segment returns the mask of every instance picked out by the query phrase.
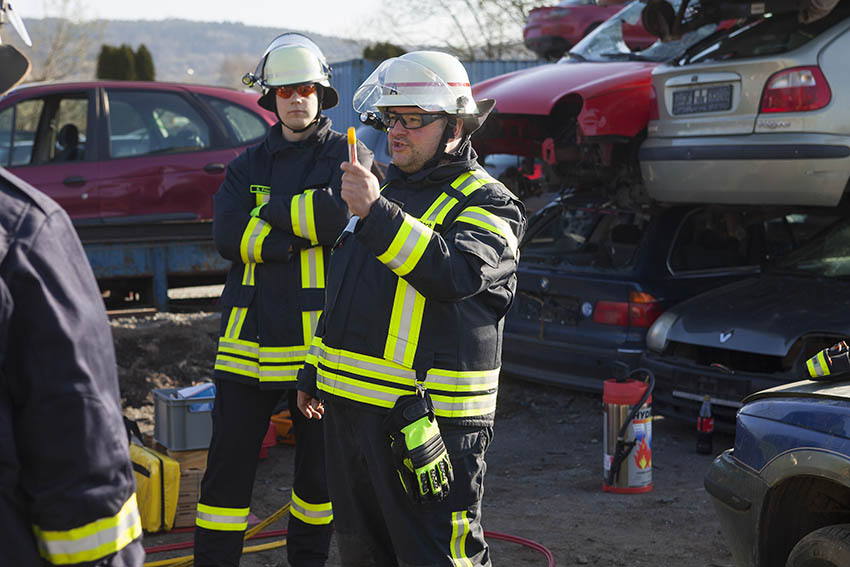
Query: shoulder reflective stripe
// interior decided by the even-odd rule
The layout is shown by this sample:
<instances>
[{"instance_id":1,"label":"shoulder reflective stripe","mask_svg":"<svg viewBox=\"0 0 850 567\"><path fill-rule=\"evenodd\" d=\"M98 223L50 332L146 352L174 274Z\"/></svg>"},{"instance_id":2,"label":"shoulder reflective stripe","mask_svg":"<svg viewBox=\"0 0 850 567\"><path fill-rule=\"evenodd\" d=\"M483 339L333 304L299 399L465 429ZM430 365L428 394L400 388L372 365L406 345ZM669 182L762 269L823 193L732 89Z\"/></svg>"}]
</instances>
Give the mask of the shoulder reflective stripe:
<instances>
[{"instance_id":1,"label":"shoulder reflective stripe","mask_svg":"<svg viewBox=\"0 0 850 567\"><path fill-rule=\"evenodd\" d=\"M420 333L426 300L416 289L402 278L398 278L397 288L395 294L387 340L385 346L384 357L406 367L412 367Z\"/></svg>"},{"instance_id":2,"label":"shoulder reflective stripe","mask_svg":"<svg viewBox=\"0 0 850 567\"><path fill-rule=\"evenodd\" d=\"M325 288L324 260L324 250L322 246L316 246L300 250L301 288Z\"/></svg>"},{"instance_id":3,"label":"shoulder reflective stripe","mask_svg":"<svg viewBox=\"0 0 850 567\"><path fill-rule=\"evenodd\" d=\"M259 363L255 361L251 361L221 354L218 354L215 361L214 369L233 373L253 378L259 378Z\"/></svg>"},{"instance_id":4,"label":"shoulder reflective stripe","mask_svg":"<svg viewBox=\"0 0 850 567\"><path fill-rule=\"evenodd\" d=\"M450 543L451 556L454 567L473 567L473 564L467 556L465 547L466 539L470 531L470 526L466 511L452 512L451 524L452 526L452 533Z\"/></svg>"},{"instance_id":5,"label":"shoulder reflective stripe","mask_svg":"<svg viewBox=\"0 0 850 567\"><path fill-rule=\"evenodd\" d=\"M313 204L313 197L316 189L310 189L292 198L290 207L291 221L293 232L295 235L308 240L314 245L318 243Z\"/></svg>"},{"instance_id":6,"label":"shoulder reflective stripe","mask_svg":"<svg viewBox=\"0 0 850 567\"><path fill-rule=\"evenodd\" d=\"M445 216L445 210L454 206L458 201L452 197L450 197L445 193L441 193L439 197L437 198L420 218L425 222L435 222L439 216Z\"/></svg>"},{"instance_id":7,"label":"shoulder reflective stripe","mask_svg":"<svg viewBox=\"0 0 850 567\"><path fill-rule=\"evenodd\" d=\"M251 217L243 234L240 246L240 252L243 263L258 263L262 262L262 243L271 230L271 226L265 221L257 217Z\"/></svg>"},{"instance_id":8,"label":"shoulder reflective stripe","mask_svg":"<svg viewBox=\"0 0 850 567\"><path fill-rule=\"evenodd\" d=\"M507 242L509 248L514 256L516 256L518 241L509 224L503 219L498 216L491 213L480 207L475 206L464 209L456 218L456 222L464 222L478 226L503 237Z\"/></svg>"},{"instance_id":9,"label":"shoulder reflective stripe","mask_svg":"<svg viewBox=\"0 0 850 567\"><path fill-rule=\"evenodd\" d=\"M467 196L477 189L486 184L491 183L497 183L497 181L491 177L487 175L482 171L471 171L461 175L452 182L451 186L462 193Z\"/></svg>"},{"instance_id":10,"label":"shoulder reflective stripe","mask_svg":"<svg viewBox=\"0 0 850 567\"><path fill-rule=\"evenodd\" d=\"M33 529L41 556L54 565L62 565L95 562L122 549L142 534L141 524L135 492L127 500L116 515L99 519L80 527L64 531L44 530L34 524Z\"/></svg>"},{"instance_id":11,"label":"shoulder reflective stripe","mask_svg":"<svg viewBox=\"0 0 850 567\"><path fill-rule=\"evenodd\" d=\"M229 315L227 327L226 327L224 336L228 339L235 340L239 337L247 315L247 308L241 307L233 307Z\"/></svg>"},{"instance_id":12,"label":"shoulder reflective stripe","mask_svg":"<svg viewBox=\"0 0 850 567\"><path fill-rule=\"evenodd\" d=\"M251 286L255 286L255 273L256 263L249 263L244 265L242 281L242 285Z\"/></svg>"},{"instance_id":13,"label":"shoulder reflective stripe","mask_svg":"<svg viewBox=\"0 0 850 567\"><path fill-rule=\"evenodd\" d=\"M197 506L196 525L207 529L221 531L243 531L247 529L248 518L250 512L250 508L228 508L211 506L203 504L199 502Z\"/></svg>"},{"instance_id":14,"label":"shoulder reflective stripe","mask_svg":"<svg viewBox=\"0 0 850 567\"><path fill-rule=\"evenodd\" d=\"M331 523L333 519L332 506L332 502L327 502L315 504L309 503L300 498L293 489L291 496L292 503L290 511L291 515L305 523L313 525L325 525Z\"/></svg>"},{"instance_id":15,"label":"shoulder reflective stripe","mask_svg":"<svg viewBox=\"0 0 850 567\"><path fill-rule=\"evenodd\" d=\"M403 223L389 247L384 253L378 256L378 260L383 263L399 276L403 276L413 270L424 253L426 248L434 232L419 220L405 213Z\"/></svg>"}]
</instances>

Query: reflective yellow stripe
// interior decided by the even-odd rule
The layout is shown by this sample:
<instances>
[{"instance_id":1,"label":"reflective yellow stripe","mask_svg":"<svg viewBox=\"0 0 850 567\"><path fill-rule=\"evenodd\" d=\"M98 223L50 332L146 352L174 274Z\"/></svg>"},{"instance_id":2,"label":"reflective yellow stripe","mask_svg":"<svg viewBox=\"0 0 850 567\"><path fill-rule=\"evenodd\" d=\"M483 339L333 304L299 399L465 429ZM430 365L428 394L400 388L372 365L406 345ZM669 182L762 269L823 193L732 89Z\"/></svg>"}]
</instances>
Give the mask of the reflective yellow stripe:
<instances>
[{"instance_id":1,"label":"reflective yellow stripe","mask_svg":"<svg viewBox=\"0 0 850 567\"><path fill-rule=\"evenodd\" d=\"M308 353L308 347L305 345L298 345L289 347L261 347L259 350L259 359L262 364L277 363L287 363L291 364L298 363L303 363Z\"/></svg>"},{"instance_id":2,"label":"reflective yellow stripe","mask_svg":"<svg viewBox=\"0 0 850 567\"><path fill-rule=\"evenodd\" d=\"M271 225L265 221L257 217L251 217L242 236L240 247L240 252L242 260L245 264L262 262L262 243L271 231Z\"/></svg>"},{"instance_id":3,"label":"reflective yellow stripe","mask_svg":"<svg viewBox=\"0 0 850 567\"><path fill-rule=\"evenodd\" d=\"M313 198L315 190L311 189L293 197L291 201L290 211L292 228L295 235L308 240L314 245L319 243L318 242L313 203Z\"/></svg>"},{"instance_id":4,"label":"reflective yellow stripe","mask_svg":"<svg viewBox=\"0 0 850 567\"><path fill-rule=\"evenodd\" d=\"M292 382L297 381L298 370L303 366L300 364L295 366L261 366L259 370L259 382L263 383Z\"/></svg>"},{"instance_id":5,"label":"reflective yellow stripe","mask_svg":"<svg viewBox=\"0 0 850 567\"><path fill-rule=\"evenodd\" d=\"M255 285L255 273L256 263L249 263L244 265L242 281L242 285L252 286Z\"/></svg>"},{"instance_id":6,"label":"reflective yellow stripe","mask_svg":"<svg viewBox=\"0 0 850 567\"><path fill-rule=\"evenodd\" d=\"M73 564L97 561L122 549L134 540L142 535L142 530L135 492L127 500L116 515L96 520L88 524L69 530L44 530L34 524L33 529L41 556L52 564L57 565Z\"/></svg>"},{"instance_id":7,"label":"reflective yellow stripe","mask_svg":"<svg viewBox=\"0 0 850 567\"><path fill-rule=\"evenodd\" d=\"M420 334L425 304L425 298L411 285L402 278L398 278L387 341L385 347L384 358L408 367L412 366Z\"/></svg>"},{"instance_id":8,"label":"reflective yellow stripe","mask_svg":"<svg viewBox=\"0 0 850 567\"><path fill-rule=\"evenodd\" d=\"M243 359L225 355L219 353L215 359L214 369L241 375L247 377L259 379L259 363L256 361Z\"/></svg>"},{"instance_id":9,"label":"reflective yellow stripe","mask_svg":"<svg viewBox=\"0 0 850 567\"><path fill-rule=\"evenodd\" d=\"M324 260L323 246L314 246L300 251L301 288L325 288Z\"/></svg>"},{"instance_id":10,"label":"reflective yellow stripe","mask_svg":"<svg viewBox=\"0 0 850 567\"><path fill-rule=\"evenodd\" d=\"M247 314L247 308L241 307L233 307L231 310L224 336L230 339L238 339L245 321Z\"/></svg>"},{"instance_id":11,"label":"reflective yellow stripe","mask_svg":"<svg viewBox=\"0 0 850 567\"><path fill-rule=\"evenodd\" d=\"M312 504L305 501L296 495L293 489L291 497L291 505L290 512L292 516L307 524L316 525L326 525L331 523L333 519L332 506L331 502Z\"/></svg>"},{"instance_id":12,"label":"reflective yellow stripe","mask_svg":"<svg viewBox=\"0 0 850 567\"><path fill-rule=\"evenodd\" d=\"M503 237L507 242L512 254L516 257L517 246L518 244L517 239L510 226L505 220L491 213L480 207L474 206L464 209L457 217L455 222L465 222L485 229Z\"/></svg>"},{"instance_id":13,"label":"reflective yellow stripe","mask_svg":"<svg viewBox=\"0 0 850 567\"><path fill-rule=\"evenodd\" d=\"M466 554L465 543L470 530L469 522L466 511L460 511L458 512L452 512L452 532L450 546L452 560L454 567L473 567L472 563Z\"/></svg>"},{"instance_id":14,"label":"reflective yellow stripe","mask_svg":"<svg viewBox=\"0 0 850 567\"><path fill-rule=\"evenodd\" d=\"M378 256L378 260L383 263L399 276L404 276L414 269L424 253L427 246L431 239L433 232L430 228L417 219L405 213L403 223L389 247L384 253Z\"/></svg>"},{"instance_id":15,"label":"reflective yellow stripe","mask_svg":"<svg viewBox=\"0 0 850 567\"><path fill-rule=\"evenodd\" d=\"M314 342L307 361L317 367L317 385L320 390L341 397L385 408L392 407L399 396L414 393L416 376L415 371L388 360L325 346L319 337ZM471 417L491 414L495 411L499 369L468 371L458 371L442 369L431 369L426 374L426 383L434 403L436 415L444 417ZM345 372L366 378L378 379L387 384L382 385L359 378L340 374ZM459 392L469 392L466 396L446 395Z\"/></svg>"},{"instance_id":16,"label":"reflective yellow stripe","mask_svg":"<svg viewBox=\"0 0 850 567\"><path fill-rule=\"evenodd\" d=\"M831 374L828 362L823 351L820 351L815 357L811 358L807 361L807 366L810 377L820 377L827 376Z\"/></svg>"},{"instance_id":17,"label":"reflective yellow stripe","mask_svg":"<svg viewBox=\"0 0 850 567\"><path fill-rule=\"evenodd\" d=\"M232 508L218 507L206 505L199 502L197 506L196 525L210 530L223 531L243 531L247 529L248 518L250 512L250 508Z\"/></svg>"},{"instance_id":18,"label":"reflective yellow stripe","mask_svg":"<svg viewBox=\"0 0 850 567\"><path fill-rule=\"evenodd\" d=\"M452 182L451 186L463 194L467 196L477 189L486 184L491 183L498 183L495 179L487 175L482 171L471 172L473 171L462 174Z\"/></svg>"}]
</instances>

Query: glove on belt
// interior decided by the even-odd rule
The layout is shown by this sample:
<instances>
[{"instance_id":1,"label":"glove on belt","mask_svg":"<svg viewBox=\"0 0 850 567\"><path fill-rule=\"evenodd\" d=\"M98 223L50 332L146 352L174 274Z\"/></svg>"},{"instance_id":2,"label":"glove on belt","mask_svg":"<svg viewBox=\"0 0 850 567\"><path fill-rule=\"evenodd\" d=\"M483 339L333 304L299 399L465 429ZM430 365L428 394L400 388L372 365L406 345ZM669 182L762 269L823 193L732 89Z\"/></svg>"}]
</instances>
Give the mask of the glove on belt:
<instances>
[{"instance_id":1,"label":"glove on belt","mask_svg":"<svg viewBox=\"0 0 850 567\"><path fill-rule=\"evenodd\" d=\"M389 434L395 465L404 490L415 502L434 501L442 500L448 494L453 477L452 467L436 421L432 402L426 391L421 395L410 395L400 397L385 420L384 425Z\"/></svg>"},{"instance_id":2,"label":"glove on belt","mask_svg":"<svg viewBox=\"0 0 850 567\"><path fill-rule=\"evenodd\" d=\"M839 377L847 374L850 370L850 348L844 340L824 350L807 360L806 367L808 377L814 380L827 380Z\"/></svg>"}]
</instances>

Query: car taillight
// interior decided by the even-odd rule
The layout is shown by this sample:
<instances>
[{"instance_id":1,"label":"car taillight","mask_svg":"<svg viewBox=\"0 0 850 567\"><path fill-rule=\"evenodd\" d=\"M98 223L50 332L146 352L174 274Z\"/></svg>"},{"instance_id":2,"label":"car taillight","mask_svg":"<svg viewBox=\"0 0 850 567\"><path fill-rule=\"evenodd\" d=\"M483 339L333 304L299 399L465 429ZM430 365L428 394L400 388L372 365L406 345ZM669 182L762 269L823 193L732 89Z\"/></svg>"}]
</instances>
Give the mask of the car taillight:
<instances>
[{"instance_id":1,"label":"car taillight","mask_svg":"<svg viewBox=\"0 0 850 567\"><path fill-rule=\"evenodd\" d=\"M827 105L831 99L831 91L824 75L817 66L806 66L793 68L780 71L771 76L768 81L762 98L760 112L765 113L775 113L809 111L820 109Z\"/></svg>"},{"instance_id":2,"label":"car taillight","mask_svg":"<svg viewBox=\"0 0 850 567\"><path fill-rule=\"evenodd\" d=\"M650 327L655 320L662 314L663 308L656 298L650 294L643 292L631 291L629 294L629 322L630 326L645 328Z\"/></svg>"},{"instance_id":3,"label":"car taillight","mask_svg":"<svg viewBox=\"0 0 850 567\"><path fill-rule=\"evenodd\" d=\"M651 85L650 93L649 98L650 98L649 113L649 120L659 120L659 110L658 105L657 94L654 85Z\"/></svg>"},{"instance_id":4,"label":"car taillight","mask_svg":"<svg viewBox=\"0 0 850 567\"><path fill-rule=\"evenodd\" d=\"M610 325L648 328L662 313L663 309L657 299L650 294L643 292L631 291L628 298L628 302L620 302L601 300L597 302L593 312L592 320L597 323Z\"/></svg>"}]
</instances>

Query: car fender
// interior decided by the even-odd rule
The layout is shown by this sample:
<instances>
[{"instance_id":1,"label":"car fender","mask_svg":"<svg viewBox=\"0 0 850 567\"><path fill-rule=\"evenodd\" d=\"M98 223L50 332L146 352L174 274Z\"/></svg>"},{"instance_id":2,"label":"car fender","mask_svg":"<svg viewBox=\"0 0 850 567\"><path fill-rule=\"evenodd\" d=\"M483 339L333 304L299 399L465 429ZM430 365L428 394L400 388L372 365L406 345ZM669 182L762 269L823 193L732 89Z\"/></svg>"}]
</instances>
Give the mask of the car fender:
<instances>
[{"instance_id":1,"label":"car fender","mask_svg":"<svg viewBox=\"0 0 850 567\"><path fill-rule=\"evenodd\" d=\"M801 447L782 452L771 459L760 471L760 475L768 485L772 488L789 479L802 476L812 476L830 480L850 489L850 457L839 452L828 449L815 447Z\"/></svg>"}]
</instances>

